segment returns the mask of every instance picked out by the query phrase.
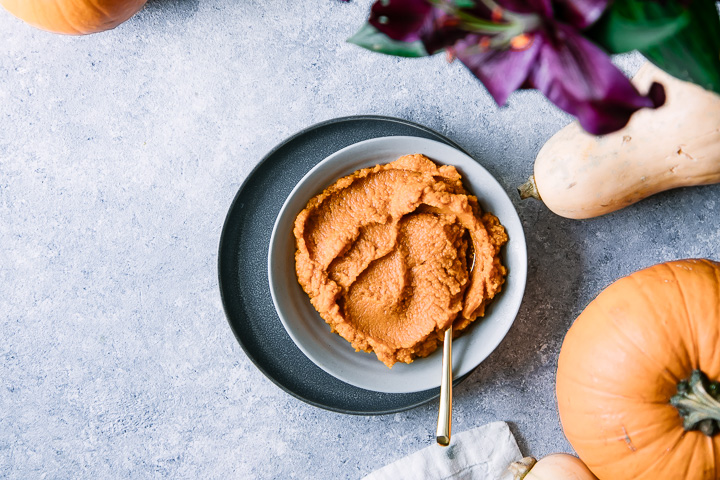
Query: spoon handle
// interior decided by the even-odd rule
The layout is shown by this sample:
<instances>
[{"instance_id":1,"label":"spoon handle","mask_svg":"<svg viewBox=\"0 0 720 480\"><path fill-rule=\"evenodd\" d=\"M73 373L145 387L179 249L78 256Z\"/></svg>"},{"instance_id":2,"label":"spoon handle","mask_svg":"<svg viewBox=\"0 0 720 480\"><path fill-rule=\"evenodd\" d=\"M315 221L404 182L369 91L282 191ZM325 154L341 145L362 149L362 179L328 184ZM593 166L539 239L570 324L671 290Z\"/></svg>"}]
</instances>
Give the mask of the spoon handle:
<instances>
[{"instance_id":1,"label":"spoon handle","mask_svg":"<svg viewBox=\"0 0 720 480\"><path fill-rule=\"evenodd\" d=\"M442 446L449 446L451 436L452 410L452 325L445 331L443 347L442 374L440 394L440 401L436 437L437 443Z\"/></svg>"}]
</instances>

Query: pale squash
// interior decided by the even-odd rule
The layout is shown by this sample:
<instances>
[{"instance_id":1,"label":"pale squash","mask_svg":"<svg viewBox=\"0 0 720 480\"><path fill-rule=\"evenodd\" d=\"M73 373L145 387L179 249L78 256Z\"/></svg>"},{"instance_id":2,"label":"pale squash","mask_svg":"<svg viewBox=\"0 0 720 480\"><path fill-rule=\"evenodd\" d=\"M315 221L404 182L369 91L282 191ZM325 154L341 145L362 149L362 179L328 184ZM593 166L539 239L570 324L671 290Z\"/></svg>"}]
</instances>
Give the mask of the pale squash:
<instances>
[{"instance_id":1,"label":"pale squash","mask_svg":"<svg viewBox=\"0 0 720 480\"><path fill-rule=\"evenodd\" d=\"M557 453L545 457L538 461L531 457L526 457L519 461L512 464L509 468L513 480L597 480L597 478L580 459L571 455L562 453Z\"/></svg>"},{"instance_id":2,"label":"pale squash","mask_svg":"<svg viewBox=\"0 0 720 480\"><path fill-rule=\"evenodd\" d=\"M36 27L56 33L75 35L95 33L111 29L127 20L142 8L147 0L0 0L0 4L15 16Z\"/></svg>"},{"instance_id":3,"label":"pale squash","mask_svg":"<svg viewBox=\"0 0 720 480\"><path fill-rule=\"evenodd\" d=\"M720 290L720 263L707 260L683 260L653 266L616 281L591 302L571 327L564 341L559 358L557 376L557 395L560 418L567 438L585 464L602 480L715 480L720 478L720 382Z\"/></svg>"},{"instance_id":4,"label":"pale squash","mask_svg":"<svg viewBox=\"0 0 720 480\"><path fill-rule=\"evenodd\" d=\"M577 122L572 123L555 134L541 149L535 161L534 174L519 190L522 198L534 197L540 199L555 213L566 218L581 219L595 217L615 211L661 191L683 186L711 184L720 182L720 96L691 83L678 80L647 62L632 80L640 91L646 91L654 80L664 85L667 97L665 105L655 110L645 109L634 113L626 127L617 132L602 136L594 136L584 132Z\"/></svg>"}]
</instances>

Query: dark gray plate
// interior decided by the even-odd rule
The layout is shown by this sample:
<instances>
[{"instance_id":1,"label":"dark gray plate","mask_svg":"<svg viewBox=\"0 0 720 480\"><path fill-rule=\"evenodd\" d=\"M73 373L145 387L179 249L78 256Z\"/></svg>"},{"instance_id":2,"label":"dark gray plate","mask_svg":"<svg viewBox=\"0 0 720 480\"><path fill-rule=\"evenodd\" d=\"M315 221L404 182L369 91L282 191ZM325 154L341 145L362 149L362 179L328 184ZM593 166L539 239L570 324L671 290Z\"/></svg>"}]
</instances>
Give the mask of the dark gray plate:
<instances>
[{"instance_id":1,"label":"dark gray plate","mask_svg":"<svg viewBox=\"0 0 720 480\"><path fill-rule=\"evenodd\" d=\"M296 346L286 332L275 311L269 290L267 271L267 258L269 242L275 220L285 200L293 188L310 169L326 157L347 146L368 139L387 136L414 136L438 140L461 150L454 142L427 128L401 119L376 116L356 116L335 119L311 126L281 143L263 158L241 186L228 212L220 239L218 266L220 291L227 319L239 343L249 358L265 375L282 389L301 400L318 407L342 413L367 415L393 413L418 406L438 397L439 388L407 394L394 394L369 391L345 383L326 373L309 360ZM462 381L467 375L454 383Z\"/></svg>"}]
</instances>

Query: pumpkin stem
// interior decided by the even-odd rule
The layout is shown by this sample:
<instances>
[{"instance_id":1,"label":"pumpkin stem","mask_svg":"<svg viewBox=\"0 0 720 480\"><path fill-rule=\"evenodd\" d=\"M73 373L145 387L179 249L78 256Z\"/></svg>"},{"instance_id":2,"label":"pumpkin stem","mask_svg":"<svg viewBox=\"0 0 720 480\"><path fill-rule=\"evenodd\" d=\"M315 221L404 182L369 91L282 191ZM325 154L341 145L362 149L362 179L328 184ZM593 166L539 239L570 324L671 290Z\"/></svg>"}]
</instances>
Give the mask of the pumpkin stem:
<instances>
[{"instance_id":1,"label":"pumpkin stem","mask_svg":"<svg viewBox=\"0 0 720 480\"><path fill-rule=\"evenodd\" d=\"M683 420L683 425L686 431L698 430L708 436L713 436L720 432L720 382L710 382L708 378L701 370L694 370L689 378L678 383L678 393L670 399L670 403L677 408Z\"/></svg>"},{"instance_id":2,"label":"pumpkin stem","mask_svg":"<svg viewBox=\"0 0 720 480\"><path fill-rule=\"evenodd\" d=\"M532 174L526 182L517 188L520 196L523 200L531 197L536 199L541 200L534 177Z\"/></svg>"},{"instance_id":3,"label":"pumpkin stem","mask_svg":"<svg viewBox=\"0 0 720 480\"><path fill-rule=\"evenodd\" d=\"M513 476L513 480L522 480L530 471L537 462L536 458L530 457L525 457L518 461L512 463L508 468L508 472Z\"/></svg>"}]
</instances>

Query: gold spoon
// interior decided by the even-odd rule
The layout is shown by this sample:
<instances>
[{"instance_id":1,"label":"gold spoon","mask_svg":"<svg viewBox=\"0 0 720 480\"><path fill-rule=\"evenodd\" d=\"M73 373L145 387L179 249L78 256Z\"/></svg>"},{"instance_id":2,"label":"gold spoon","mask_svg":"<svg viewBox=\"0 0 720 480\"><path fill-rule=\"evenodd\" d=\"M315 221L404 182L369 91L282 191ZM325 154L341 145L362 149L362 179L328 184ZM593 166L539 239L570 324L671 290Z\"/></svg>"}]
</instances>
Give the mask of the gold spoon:
<instances>
[{"instance_id":1,"label":"gold spoon","mask_svg":"<svg viewBox=\"0 0 720 480\"><path fill-rule=\"evenodd\" d=\"M436 438L437 443L442 446L447 446L450 444L451 432L452 388L452 325L445 331L444 338L440 398L439 413L437 425Z\"/></svg>"},{"instance_id":2,"label":"gold spoon","mask_svg":"<svg viewBox=\"0 0 720 480\"><path fill-rule=\"evenodd\" d=\"M442 374L441 378L440 397L439 411L436 434L436 440L438 444L445 447L450 444L451 434L452 412L452 330L452 324L445 330L443 345ZM473 259L468 274L470 276L475 266L475 258L472 240L469 244L468 254Z\"/></svg>"}]
</instances>

